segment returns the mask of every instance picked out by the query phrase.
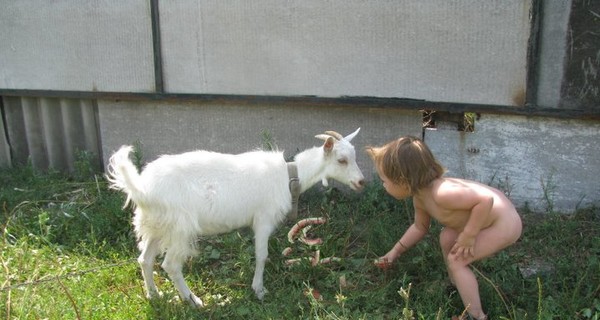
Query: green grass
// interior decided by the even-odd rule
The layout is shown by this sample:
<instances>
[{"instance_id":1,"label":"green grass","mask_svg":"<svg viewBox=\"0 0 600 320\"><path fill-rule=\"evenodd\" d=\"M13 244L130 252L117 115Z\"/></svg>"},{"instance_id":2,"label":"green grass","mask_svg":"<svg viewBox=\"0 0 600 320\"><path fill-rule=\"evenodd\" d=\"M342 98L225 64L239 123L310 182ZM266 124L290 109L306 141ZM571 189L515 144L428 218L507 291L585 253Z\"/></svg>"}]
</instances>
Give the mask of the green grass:
<instances>
[{"instance_id":1,"label":"green grass","mask_svg":"<svg viewBox=\"0 0 600 320\"><path fill-rule=\"evenodd\" d=\"M270 240L270 256L265 273L265 285L269 291L263 302L257 300L251 288L254 250L251 231L243 230L205 240L205 248L185 265L184 274L189 285L207 304L200 311L180 302L175 289L157 263L155 279L163 296L151 301L145 300L141 275L135 260L138 254L131 226L131 209L122 210L123 194L109 191L103 177L90 173L84 162L73 179L54 172L40 173L27 166L0 170L0 194L2 238L0 242L0 319L411 319L447 319L462 312L463 307L456 291L449 285L437 240L439 226L435 225L425 239L401 258L392 269L384 272L374 267L370 261L388 251L412 221L411 203L396 201L387 196L379 184L373 183L360 195L349 195L334 189L320 190L316 188L301 196L300 217L328 217L328 223L311 230L325 241L319 248L322 257L333 256L342 258L342 262L312 267L307 263L288 267L280 253L288 245L287 234L291 223L281 226ZM480 279L480 288L484 307L494 319L600 319L600 209L588 208L572 214L523 212L524 235L517 244L495 256L473 266ZM541 261L550 268L531 277L522 276L519 267ZM295 243L293 257L309 255L315 250ZM323 298L319 301L306 293L316 289Z\"/></svg>"}]
</instances>

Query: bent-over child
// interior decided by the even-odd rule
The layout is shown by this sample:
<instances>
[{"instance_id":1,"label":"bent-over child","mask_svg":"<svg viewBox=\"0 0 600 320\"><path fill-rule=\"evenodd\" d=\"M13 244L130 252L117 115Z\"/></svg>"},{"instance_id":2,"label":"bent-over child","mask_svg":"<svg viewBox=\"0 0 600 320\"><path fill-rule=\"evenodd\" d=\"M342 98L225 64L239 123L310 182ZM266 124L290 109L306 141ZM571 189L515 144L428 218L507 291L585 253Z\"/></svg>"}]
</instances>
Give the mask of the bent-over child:
<instances>
[{"instance_id":1,"label":"bent-over child","mask_svg":"<svg viewBox=\"0 0 600 320\"><path fill-rule=\"evenodd\" d=\"M492 255L516 242L522 233L522 221L511 201L500 191L492 187L476 182L463 179L444 177L445 169L435 158L426 144L417 137L406 136L390 142L381 147L367 147L366 151L373 161L379 176L387 193L397 199L412 197L414 208L414 222L389 252L377 260L377 264L387 266L393 263L397 258L422 239L429 230L431 218L437 220L443 227L439 239L444 259L451 282L456 286L468 314L475 319L488 319L481 306L477 279L469 266L473 262Z\"/></svg>"}]
</instances>

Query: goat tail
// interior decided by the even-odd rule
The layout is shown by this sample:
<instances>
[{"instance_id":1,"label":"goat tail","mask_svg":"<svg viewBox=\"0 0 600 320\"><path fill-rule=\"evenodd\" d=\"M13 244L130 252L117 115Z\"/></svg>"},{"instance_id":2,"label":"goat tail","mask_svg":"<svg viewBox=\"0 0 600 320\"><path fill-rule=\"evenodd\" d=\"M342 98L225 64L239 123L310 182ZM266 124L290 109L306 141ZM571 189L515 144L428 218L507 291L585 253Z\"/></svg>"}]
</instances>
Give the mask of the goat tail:
<instances>
[{"instance_id":1,"label":"goat tail","mask_svg":"<svg viewBox=\"0 0 600 320\"><path fill-rule=\"evenodd\" d=\"M131 200L141 199L143 192L143 188L140 181L140 174L135 166L129 158L130 153L134 150L132 146L122 146L119 150L112 155L109 160L106 177L109 183L109 188L112 189L121 191L127 194L127 198L123 207L125 209Z\"/></svg>"}]
</instances>

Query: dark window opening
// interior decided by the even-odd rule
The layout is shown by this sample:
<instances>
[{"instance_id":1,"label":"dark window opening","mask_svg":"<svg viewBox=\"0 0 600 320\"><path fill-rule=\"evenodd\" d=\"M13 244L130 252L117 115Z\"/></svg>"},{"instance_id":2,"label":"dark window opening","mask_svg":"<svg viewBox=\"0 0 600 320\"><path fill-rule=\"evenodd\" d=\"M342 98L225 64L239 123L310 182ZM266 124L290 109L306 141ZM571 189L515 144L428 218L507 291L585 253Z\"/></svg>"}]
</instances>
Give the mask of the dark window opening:
<instances>
[{"instance_id":1,"label":"dark window opening","mask_svg":"<svg viewBox=\"0 0 600 320\"><path fill-rule=\"evenodd\" d=\"M480 119L480 113L470 112L456 113L444 112L432 110L421 110L422 114L422 125L424 129L427 128L433 129L438 128L438 123L444 122L449 123L455 123L458 131L465 132L475 132L475 125L476 121Z\"/></svg>"}]
</instances>

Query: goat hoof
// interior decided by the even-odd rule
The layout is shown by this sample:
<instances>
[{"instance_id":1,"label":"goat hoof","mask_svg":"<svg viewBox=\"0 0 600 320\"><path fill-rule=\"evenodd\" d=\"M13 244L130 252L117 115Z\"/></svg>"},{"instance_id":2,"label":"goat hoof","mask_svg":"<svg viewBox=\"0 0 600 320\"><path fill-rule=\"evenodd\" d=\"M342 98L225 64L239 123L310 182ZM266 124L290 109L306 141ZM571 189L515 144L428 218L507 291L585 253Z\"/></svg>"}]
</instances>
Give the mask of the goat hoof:
<instances>
[{"instance_id":1,"label":"goat hoof","mask_svg":"<svg viewBox=\"0 0 600 320\"><path fill-rule=\"evenodd\" d=\"M263 287L263 288L256 289L254 290L258 299L262 301L263 300L265 295L268 291Z\"/></svg>"},{"instance_id":2,"label":"goat hoof","mask_svg":"<svg viewBox=\"0 0 600 320\"><path fill-rule=\"evenodd\" d=\"M193 294L190 294L187 300L193 307L200 308L204 307L204 304L202 300Z\"/></svg>"},{"instance_id":3,"label":"goat hoof","mask_svg":"<svg viewBox=\"0 0 600 320\"><path fill-rule=\"evenodd\" d=\"M154 298L159 298L163 296L163 293L158 291L151 291L146 294L146 298L149 300L156 299Z\"/></svg>"}]
</instances>

